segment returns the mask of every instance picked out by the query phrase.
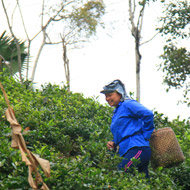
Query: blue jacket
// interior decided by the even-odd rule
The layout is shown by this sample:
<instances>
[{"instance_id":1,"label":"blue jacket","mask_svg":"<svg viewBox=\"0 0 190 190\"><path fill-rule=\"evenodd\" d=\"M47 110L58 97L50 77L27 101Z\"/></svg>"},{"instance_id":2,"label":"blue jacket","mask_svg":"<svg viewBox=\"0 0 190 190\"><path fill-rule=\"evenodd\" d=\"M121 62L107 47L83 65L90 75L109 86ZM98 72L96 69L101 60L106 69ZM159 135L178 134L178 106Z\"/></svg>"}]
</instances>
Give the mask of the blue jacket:
<instances>
[{"instance_id":1,"label":"blue jacket","mask_svg":"<svg viewBox=\"0 0 190 190\"><path fill-rule=\"evenodd\" d=\"M121 101L115 109L114 112L112 119L112 122L110 128L113 135L113 142L117 145L119 145L119 150L118 155L123 156L127 151L133 147L150 146L149 144L149 140L154 129L154 116L152 112L148 109L138 102L134 100L129 99L122 102ZM126 136L128 136L128 138L124 139Z\"/></svg>"}]
</instances>

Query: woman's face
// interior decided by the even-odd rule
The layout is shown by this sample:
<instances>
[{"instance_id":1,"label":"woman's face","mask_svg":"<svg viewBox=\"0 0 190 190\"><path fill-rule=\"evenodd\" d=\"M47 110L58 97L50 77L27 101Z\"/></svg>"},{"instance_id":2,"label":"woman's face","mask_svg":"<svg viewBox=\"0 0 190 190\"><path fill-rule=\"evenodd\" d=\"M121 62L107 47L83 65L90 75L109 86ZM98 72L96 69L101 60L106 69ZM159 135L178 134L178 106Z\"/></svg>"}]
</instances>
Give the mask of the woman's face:
<instances>
[{"instance_id":1,"label":"woman's face","mask_svg":"<svg viewBox=\"0 0 190 190\"><path fill-rule=\"evenodd\" d=\"M121 97L121 95L120 94L116 92L111 92L113 93L109 93L105 94L106 101L107 101L110 106L115 106L115 107L119 104Z\"/></svg>"}]
</instances>

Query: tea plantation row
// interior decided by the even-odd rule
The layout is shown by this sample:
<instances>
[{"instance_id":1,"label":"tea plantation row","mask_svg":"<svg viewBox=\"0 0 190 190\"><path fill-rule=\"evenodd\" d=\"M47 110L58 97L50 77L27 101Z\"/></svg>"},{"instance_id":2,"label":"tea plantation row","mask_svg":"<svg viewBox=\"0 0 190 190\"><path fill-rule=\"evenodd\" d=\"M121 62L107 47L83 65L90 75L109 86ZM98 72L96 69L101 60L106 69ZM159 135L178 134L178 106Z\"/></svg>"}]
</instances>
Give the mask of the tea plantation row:
<instances>
[{"instance_id":1,"label":"tea plantation row","mask_svg":"<svg viewBox=\"0 0 190 190\"><path fill-rule=\"evenodd\" d=\"M51 178L46 178L40 170L46 185L52 190L111 190L140 189L144 190L153 189L166 189L177 190L181 189L186 190L190 189L190 129L188 120L181 121L178 117L176 120L170 121L162 114L155 112L155 125L157 128L166 127L172 127L175 132L186 159L181 165L169 169L165 168L159 168L154 171L150 164L149 168L151 177L149 181L141 174L132 175L117 170L117 165L120 160L119 157L106 149L106 144L108 140L113 139L109 129L109 125L111 121L112 108L101 104L94 98L84 98L83 94L68 92L66 87L61 87L56 85L48 84L44 86L39 90L33 90L31 83L27 81L22 85L11 77L1 75L0 80L8 96L10 102L15 112L16 117L23 129L28 129L23 135L29 150L43 158L49 160L51 167ZM31 190L28 181L28 167L22 162L20 152L11 148L11 129L5 117L5 111L7 107L2 91L0 95L0 190Z\"/></svg>"}]
</instances>

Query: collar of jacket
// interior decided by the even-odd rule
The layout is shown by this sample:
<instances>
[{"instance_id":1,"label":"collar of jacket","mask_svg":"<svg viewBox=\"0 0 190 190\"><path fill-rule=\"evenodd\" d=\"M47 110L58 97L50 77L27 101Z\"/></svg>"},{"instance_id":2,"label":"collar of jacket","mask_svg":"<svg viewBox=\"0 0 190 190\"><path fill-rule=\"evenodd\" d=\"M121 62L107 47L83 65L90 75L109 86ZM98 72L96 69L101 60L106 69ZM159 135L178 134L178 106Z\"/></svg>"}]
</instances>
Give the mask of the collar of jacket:
<instances>
[{"instance_id":1,"label":"collar of jacket","mask_svg":"<svg viewBox=\"0 0 190 190\"><path fill-rule=\"evenodd\" d=\"M124 101L120 101L116 108L114 109L113 113L115 114L117 111L119 107L123 102Z\"/></svg>"}]
</instances>

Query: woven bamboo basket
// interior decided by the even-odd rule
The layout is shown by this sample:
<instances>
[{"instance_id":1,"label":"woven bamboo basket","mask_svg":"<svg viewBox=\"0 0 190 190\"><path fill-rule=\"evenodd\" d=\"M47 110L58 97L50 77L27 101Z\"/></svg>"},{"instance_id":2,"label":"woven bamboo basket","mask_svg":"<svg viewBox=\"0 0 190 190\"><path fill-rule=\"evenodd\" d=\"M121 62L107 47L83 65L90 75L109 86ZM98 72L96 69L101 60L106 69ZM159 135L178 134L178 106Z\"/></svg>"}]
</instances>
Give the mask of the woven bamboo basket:
<instances>
[{"instance_id":1,"label":"woven bamboo basket","mask_svg":"<svg viewBox=\"0 0 190 190\"><path fill-rule=\"evenodd\" d=\"M165 127L167 128L162 128L157 130L153 132L150 140L150 144L152 152L151 157L151 164L154 169L155 169L158 167L167 167L167 168L179 165L181 163L185 160L185 158L179 144L174 132L170 127Z\"/></svg>"}]
</instances>

